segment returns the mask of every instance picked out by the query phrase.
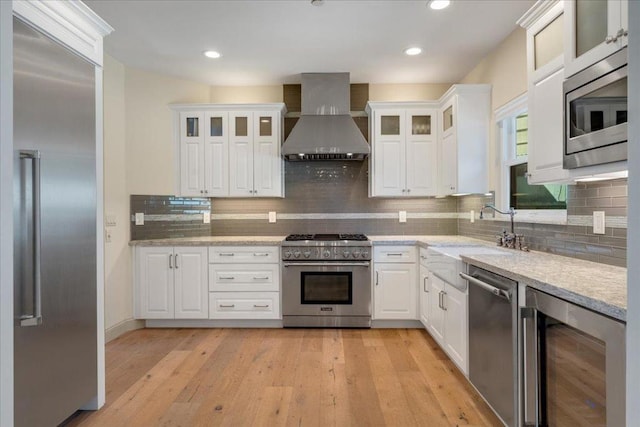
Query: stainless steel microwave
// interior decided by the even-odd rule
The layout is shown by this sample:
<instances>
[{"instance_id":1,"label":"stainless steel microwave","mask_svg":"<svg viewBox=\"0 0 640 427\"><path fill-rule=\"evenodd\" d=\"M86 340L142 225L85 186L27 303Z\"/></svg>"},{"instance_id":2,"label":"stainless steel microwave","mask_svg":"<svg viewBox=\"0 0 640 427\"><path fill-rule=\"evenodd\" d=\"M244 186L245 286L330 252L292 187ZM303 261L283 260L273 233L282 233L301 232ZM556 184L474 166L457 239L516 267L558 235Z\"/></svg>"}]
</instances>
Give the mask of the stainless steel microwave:
<instances>
[{"instance_id":1,"label":"stainless steel microwave","mask_svg":"<svg viewBox=\"0 0 640 427\"><path fill-rule=\"evenodd\" d=\"M625 48L565 80L563 85L564 91L564 153L563 166L568 169L627 160L627 48Z\"/></svg>"}]
</instances>

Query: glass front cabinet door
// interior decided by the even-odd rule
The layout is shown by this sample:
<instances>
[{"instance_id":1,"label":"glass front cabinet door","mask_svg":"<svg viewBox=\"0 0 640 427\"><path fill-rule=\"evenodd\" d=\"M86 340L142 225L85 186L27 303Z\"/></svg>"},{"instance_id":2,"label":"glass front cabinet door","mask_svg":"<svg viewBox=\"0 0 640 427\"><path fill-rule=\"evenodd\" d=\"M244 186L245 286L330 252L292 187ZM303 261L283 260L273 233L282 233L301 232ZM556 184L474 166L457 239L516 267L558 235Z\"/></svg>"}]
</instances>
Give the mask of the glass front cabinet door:
<instances>
[{"instance_id":1,"label":"glass front cabinet door","mask_svg":"<svg viewBox=\"0 0 640 427\"><path fill-rule=\"evenodd\" d=\"M565 3L565 77L568 77L605 58L628 44L628 0L569 0Z\"/></svg>"}]
</instances>

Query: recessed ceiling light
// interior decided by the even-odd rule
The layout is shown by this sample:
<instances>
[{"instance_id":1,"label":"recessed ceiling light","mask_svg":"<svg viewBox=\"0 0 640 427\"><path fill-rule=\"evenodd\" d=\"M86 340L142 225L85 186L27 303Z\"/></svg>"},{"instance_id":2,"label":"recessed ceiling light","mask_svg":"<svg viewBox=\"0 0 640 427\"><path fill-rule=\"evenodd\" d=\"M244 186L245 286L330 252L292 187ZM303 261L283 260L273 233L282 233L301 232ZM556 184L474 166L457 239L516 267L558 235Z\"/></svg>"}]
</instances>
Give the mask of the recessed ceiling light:
<instances>
[{"instance_id":1,"label":"recessed ceiling light","mask_svg":"<svg viewBox=\"0 0 640 427\"><path fill-rule=\"evenodd\" d=\"M420 54L422 51L422 49L418 47L410 47L406 49L405 48L404 52L406 55L413 56Z\"/></svg>"},{"instance_id":2,"label":"recessed ceiling light","mask_svg":"<svg viewBox=\"0 0 640 427\"><path fill-rule=\"evenodd\" d=\"M214 59L220 58L221 56L220 52L209 50L203 53L206 57Z\"/></svg>"},{"instance_id":3,"label":"recessed ceiling light","mask_svg":"<svg viewBox=\"0 0 640 427\"><path fill-rule=\"evenodd\" d=\"M444 9L450 5L450 0L431 0L427 3L431 9L438 10Z\"/></svg>"}]
</instances>

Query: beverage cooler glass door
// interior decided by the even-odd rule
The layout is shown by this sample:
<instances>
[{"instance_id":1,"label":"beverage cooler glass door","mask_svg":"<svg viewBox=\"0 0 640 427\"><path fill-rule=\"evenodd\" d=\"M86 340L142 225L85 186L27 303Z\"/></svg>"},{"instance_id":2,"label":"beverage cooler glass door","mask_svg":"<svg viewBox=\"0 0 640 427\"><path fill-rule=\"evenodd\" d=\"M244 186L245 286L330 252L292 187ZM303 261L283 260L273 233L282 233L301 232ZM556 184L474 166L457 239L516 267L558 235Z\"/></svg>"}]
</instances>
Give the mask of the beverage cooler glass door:
<instances>
[{"instance_id":1,"label":"beverage cooler glass door","mask_svg":"<svg viewBox=\"0 0 640 427\"><path fill-rule=\"evenodd\" d=\"M526 300L529 315L525 319L524 355L525 359L525 425L548 426L623 426L625 418L625 324L541 292L527 289Z\"/></svg>"}]
</instances>

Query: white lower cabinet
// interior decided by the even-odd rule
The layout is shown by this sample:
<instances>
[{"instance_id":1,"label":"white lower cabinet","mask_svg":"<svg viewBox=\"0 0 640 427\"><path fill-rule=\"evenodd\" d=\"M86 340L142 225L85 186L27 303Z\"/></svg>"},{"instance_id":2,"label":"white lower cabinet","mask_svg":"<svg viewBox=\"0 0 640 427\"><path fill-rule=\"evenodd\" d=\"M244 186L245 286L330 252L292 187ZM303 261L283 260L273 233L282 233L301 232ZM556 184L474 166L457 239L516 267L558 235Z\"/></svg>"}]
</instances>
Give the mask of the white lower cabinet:
<instances>
[{"instance_id":1,"label":"white lower cabinet","mask_svg":"<svg viewBox=\"0 0 640 427\"><path fill-rule=\"evenodd\" d=\"M209 318L214 319L280 319L280 305L278 292L211 292L209 295L209 303L210 309Z\"/></svg>"},{"instance_id":2,"label":"white lower cabinet","mask_svg":"<svg viewBox=\"0 0 640 427\"><path fill-rule=\"evenodd\" d=\"M417 290L415 284L417 279L416 254L416 248L408 246L383 246L374 248L374 289L373 293L374 303L374 319L397 320L417 320Z\"/></svg>"},{"instance_id":3,"label":"white lower cabinet","mask_svg":"<svg viewBox=\"0 0 640 427\"><path fill-rule=\"evenodd\" d=\"M427 329L432 336L464 373L468 375L468 320L467 293L447 283L435 275L430 273L428 280L430 297L429 304L430 309Z\"/></svg>"},{"instance_id":4,"label":"white lower cabinet","mask_svg":"<svg viewBox=\"0 0 640 427\"><path fill-rule=\"evenodd\" d=\"M139 319L206 319L208 315L207 280L207 248L197 247L152 247L136 247L135 262L135 317Z\"/></svg>"},{"instance_id":5,"label":"white lower cabinet","mask_svg":"<svg viewBox=\"0 0 640 427\"><path fill-rule=\"evenodd\" d=\"M419 269L419 276L418 291L420 296L419 299L419 310L420 314L419 318L424 327L427 328L428 326L431 315L430 316L431 309L429 305L430 304L429 277L429 272L426 266L421 263Z\"/></svg>"},{"instance_id":6,"label":"white lower cabinet","mask_svg":"<svg viewBox=\"0 0 640 427\"><path fill-rule=\"evenodd\" d=\"M280 278L279 247L252 247L248 246L226 247L221 246L209 248L209 319L232 319L243 320L266 319L280 319Z\"/></svg>"}]
</instances>

